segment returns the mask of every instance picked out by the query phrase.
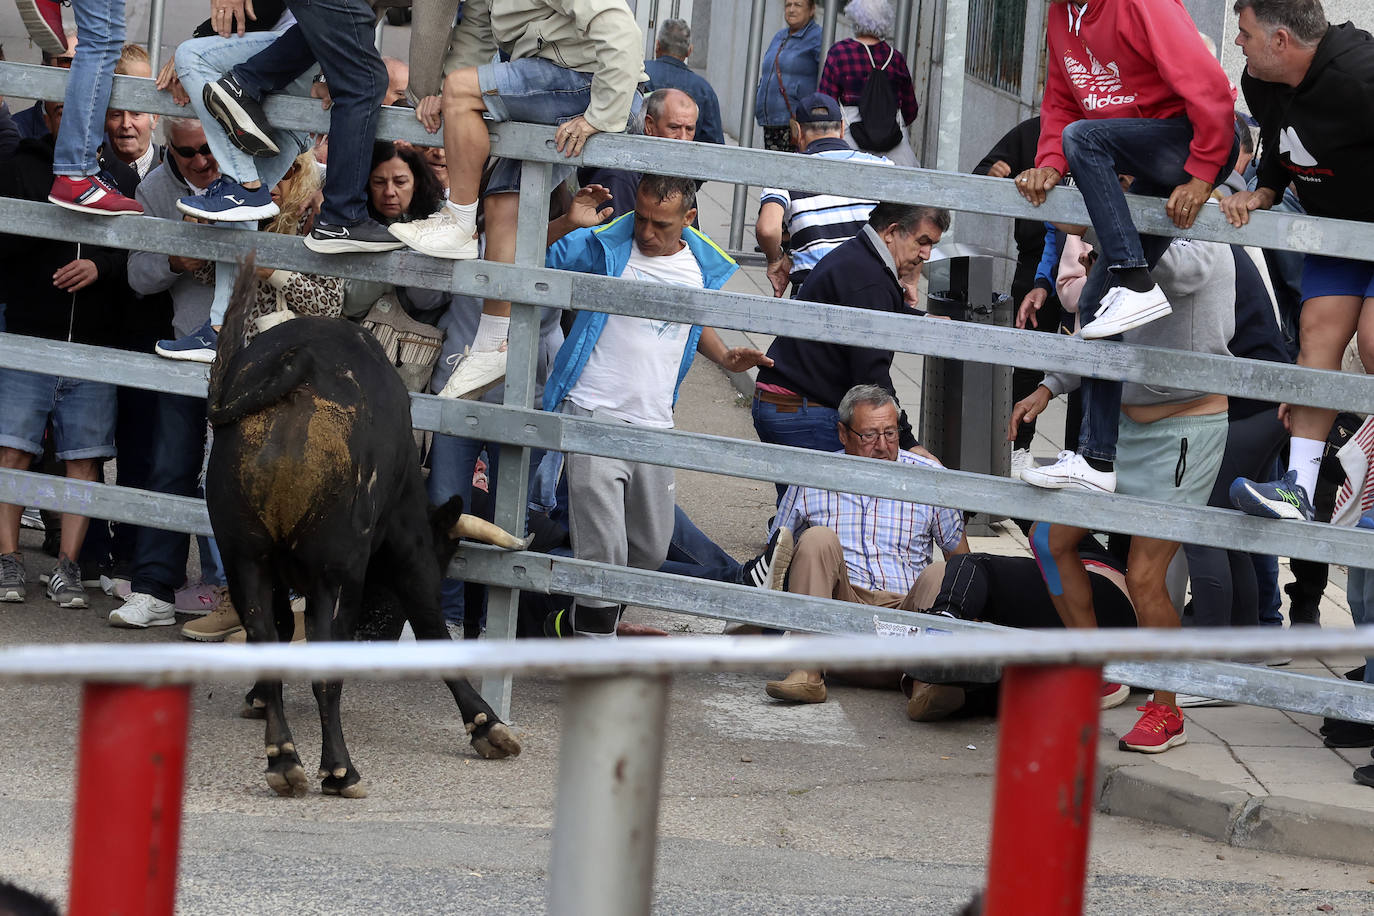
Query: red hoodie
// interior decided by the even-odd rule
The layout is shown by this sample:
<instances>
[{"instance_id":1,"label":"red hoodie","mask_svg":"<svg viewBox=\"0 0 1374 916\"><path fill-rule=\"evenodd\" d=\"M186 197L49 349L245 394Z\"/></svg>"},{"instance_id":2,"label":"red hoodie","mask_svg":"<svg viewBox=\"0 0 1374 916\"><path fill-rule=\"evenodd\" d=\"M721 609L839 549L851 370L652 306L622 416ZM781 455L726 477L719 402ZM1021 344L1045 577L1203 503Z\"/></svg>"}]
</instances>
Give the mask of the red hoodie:
<instances>
[{"instance_id":1,"label":"red hoodie","mask_svg":"<svg viewBox=\"0 0 1374 916\"><path fill-rule=\"evenodd\" d=\"M1217 60L1208 52L1181 0L1090 0L1081 10L1071 2L1054 2L1049 9L1047 27L1048 46L1046 86L1041 114L1042 124L1036 159L1036 167L1053 167L1063 175L1068 170L1060 139L1065 126L1078 119L1147 118L1161 119L1185 115L1193 125L1194 135L1185 169L1192 176L1214 184L1228 157L1234 141L1234 90Z\"/></svg>"}]
</instances>

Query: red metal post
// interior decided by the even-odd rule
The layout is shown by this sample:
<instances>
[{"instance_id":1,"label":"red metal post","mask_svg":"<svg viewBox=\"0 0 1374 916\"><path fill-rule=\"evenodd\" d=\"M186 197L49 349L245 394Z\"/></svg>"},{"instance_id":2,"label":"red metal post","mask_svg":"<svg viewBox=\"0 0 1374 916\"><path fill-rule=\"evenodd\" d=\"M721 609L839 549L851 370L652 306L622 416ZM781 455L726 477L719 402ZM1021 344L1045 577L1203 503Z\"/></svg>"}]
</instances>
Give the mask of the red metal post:
<instances>
[{"instance_id":1,"label":"red metal post","mask_svg":"<svg viewBox=\"0 0 1374 916\"><path fill-rule=\"evenodd\" d=\"M1094 772L1100 710L1101 668L1096 666L1010 666L1005 669L1001 688L999 753L984 916L1079 916L1082 912L1091 817L1094 807Z\"/></svg>"},{"instance_id":2,"label":"red metal post","mask_svg":"<svg viewBox=\"0 0 1374 916\"><path fill-rule=\"evenodd\" d=\"M153 688L116 684L88 684L84 687L73 830L69 916L104 914L170 916L174 911L176 878L189 716L189 686L183 685Z\"/></svg>"}]
</instances>

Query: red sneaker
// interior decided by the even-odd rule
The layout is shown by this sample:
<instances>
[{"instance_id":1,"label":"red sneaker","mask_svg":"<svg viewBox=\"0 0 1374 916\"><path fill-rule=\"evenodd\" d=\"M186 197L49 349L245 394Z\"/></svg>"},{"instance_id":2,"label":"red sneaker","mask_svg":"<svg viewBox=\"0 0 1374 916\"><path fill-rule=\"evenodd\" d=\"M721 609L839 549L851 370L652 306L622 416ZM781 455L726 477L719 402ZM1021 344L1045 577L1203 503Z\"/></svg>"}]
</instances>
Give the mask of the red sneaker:
<instances>
[{"instance_id":1,"label":"red sneaker","mask_svg":"<svg viewBox=\"0 0 1374 916\"><path fill-rule=\"evenodd\" d=\"M1136 708L1144 713L1133 728L1119 740L1119 749L1150 753L1160 753L1187 742L1183 718L1180 711L1172 706L1149 701L1143 706Z\"/></svg>"},{"instance_id":2,"label":"red sneaker","mask_svg":"<svg viewBox=\"0 0 1374 916\"><path fill-rule=\"evenodd\" d=\"M124 196L98 176L89 176L82 178L73 178L65 176L56 176L48 198L50 202L67 209L90 214L111 216L122 215L141 215L144 211L143 206L136 201Z\"/></svg>"},{"instance_id":3,"label":"red sneaker","mask_svg":"<svg viewBox=\"0 0 1374 916\"><path fill-rule=\"evenodd\" d=\"M1131 689L1125 685L1113 683L1103 683L1101 697L1101 709L1105 710L1117 707L1128 699Z\"/></svg>"},{"instance_id":4,"label":"red sneaker","mask_svg":"<svg viewBox=\"0 0 1374 916\"><path fill-rule=\"evenodd\" d=\"M52 56L64 55L68 50L66 32L62 22L61 4L55 0L16 0L16 5L29 35L33 43Z\"/></svg>"}]
</instances>

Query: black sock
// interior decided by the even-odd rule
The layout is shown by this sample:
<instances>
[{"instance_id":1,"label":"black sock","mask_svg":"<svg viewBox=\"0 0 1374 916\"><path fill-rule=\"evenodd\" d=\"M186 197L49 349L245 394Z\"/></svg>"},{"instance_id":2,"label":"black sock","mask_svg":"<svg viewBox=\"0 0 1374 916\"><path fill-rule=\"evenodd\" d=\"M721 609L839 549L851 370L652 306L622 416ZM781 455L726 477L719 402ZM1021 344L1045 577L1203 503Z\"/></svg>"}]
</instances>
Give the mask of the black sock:
<instances>
[{"instance_id":1,"label":"black sock","mask_svg":"<svg viewBox=\"0 0 1374 916\"><path fill-rule=\"evenodd\" d=\"M1084 456L1085 460L1090 467L1100 472L1110 472L1114 471L1114 461Z\"/></svg>"},{"instance_id":2,"label":"black sock","mask_svg":"<svg viewBox=\"0 0 1374 916\"><path fill-rule=\"evenodd\" d=\"M1142 267L1130 268L1112 269L1112 274L1117 284L1136 292L1148 292L1155 285L1147 268Z\"/></svg>"}]
</instances>

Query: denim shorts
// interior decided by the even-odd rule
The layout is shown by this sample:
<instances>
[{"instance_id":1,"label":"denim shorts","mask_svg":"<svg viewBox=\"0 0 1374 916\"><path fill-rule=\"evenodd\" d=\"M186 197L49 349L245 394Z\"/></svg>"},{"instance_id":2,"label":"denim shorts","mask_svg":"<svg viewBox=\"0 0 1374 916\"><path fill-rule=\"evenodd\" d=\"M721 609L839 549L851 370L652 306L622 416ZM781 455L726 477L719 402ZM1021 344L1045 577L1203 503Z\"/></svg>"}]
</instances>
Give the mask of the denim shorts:
<instances>
[{"instance_id":1,"label":"denim shorts","mask_svg":"<svg viewBox=\"0 0 1374 916\"><path fill-rule=\"evenodd\" d=\"M1303 301L1317 297L1332 296L1351 296L1365 298L1374 297L1374 263L1343 258L1308 254L1304 257L1301 280L1301 294Z\"/></svg>"},{"instance_id":2,"label":"denim shorts","mask_svg":"<svg viewBox=\"0 0 1374 916\"><path fill-rule=\"evenodd\" d=\"M37 374L8 369L0 370L0 445L37 455L42 453L44 432L49 416L52 420L56 458L60 460L115 457L116 451L114 441L116 418L116 385L92 381Z\"/></svg>"},{"instance_id":3,"label":"denim shorts","mask_svg":"<svg viewBox=\"0 0 1374 916\"><path fill-rule=\"evenodd\" d=\"M592 75L569 69L540 58L523 58L509 61L496 61L477 67L479 89L490 120L495 122L514 121L548 125L556 125L585 113L590 104ZM518 191L520 186L520 160L497 159L485 190L486 195ZM554 165L551 183L555 187L573 172L573 166ZM642 107L642 98L635 92L627 127L633 130Z\"/></svg>"},{"instance_id":4,"label":"denim shorts","mask_svg":"<svg viewBox=\"0 0 1374 916\"><path fill-rule=\"evenodd\" d=\"M1169 417L1149 423L1138 423L1123 414L1120 418L1116 462L1118 495L1137 496L1169 503L1199 506L1207 505L1224 453L1229 427L1228 414L1223 412L1218 414Z\"/></svg>"}]
</instances>

